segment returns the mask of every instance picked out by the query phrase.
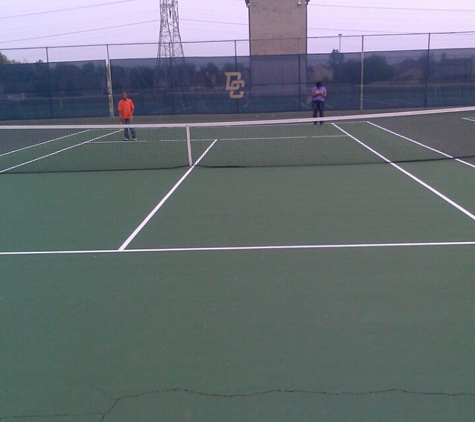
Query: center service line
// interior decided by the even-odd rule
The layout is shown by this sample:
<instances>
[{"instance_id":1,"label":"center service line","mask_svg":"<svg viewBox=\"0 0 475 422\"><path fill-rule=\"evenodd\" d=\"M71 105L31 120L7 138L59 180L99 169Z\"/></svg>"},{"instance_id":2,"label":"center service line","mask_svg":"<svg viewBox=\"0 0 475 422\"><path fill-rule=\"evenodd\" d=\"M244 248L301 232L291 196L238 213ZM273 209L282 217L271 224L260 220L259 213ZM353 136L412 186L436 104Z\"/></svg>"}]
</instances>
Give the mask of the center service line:
<instances>
[{"instance_id":1,"label":"center service line","mask_svg":"<svg viewBox=\"0 0 475 422\"><path fill-rule=\"evenodd\" d=\"M199 158L172 188L142 222L119 248L118 251L124 251L127 247L144 227L163 205L168 199L195 168L217 141L216 138L212 143L204 152Z\"/></svg>"}]
</instances>

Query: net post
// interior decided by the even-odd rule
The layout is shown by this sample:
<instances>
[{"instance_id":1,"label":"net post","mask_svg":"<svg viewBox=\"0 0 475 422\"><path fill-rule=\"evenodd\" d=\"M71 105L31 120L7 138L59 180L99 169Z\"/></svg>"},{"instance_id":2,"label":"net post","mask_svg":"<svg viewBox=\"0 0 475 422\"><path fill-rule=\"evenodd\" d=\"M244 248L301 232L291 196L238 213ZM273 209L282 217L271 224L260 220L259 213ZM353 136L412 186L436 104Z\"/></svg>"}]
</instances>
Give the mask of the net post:
<instances>
[{"instance_id":1,"label":"net post","mask_svg":"<svg viewBox=\"0 0 475 422\"><path fill-rule=\"evenodd\" d=\"M188 124L186 127L186 139L187 143L188 159L189 166L192 167L193 165L192 153L191 148L191 147L190 126Z\"/></svg>"}]
</instances>

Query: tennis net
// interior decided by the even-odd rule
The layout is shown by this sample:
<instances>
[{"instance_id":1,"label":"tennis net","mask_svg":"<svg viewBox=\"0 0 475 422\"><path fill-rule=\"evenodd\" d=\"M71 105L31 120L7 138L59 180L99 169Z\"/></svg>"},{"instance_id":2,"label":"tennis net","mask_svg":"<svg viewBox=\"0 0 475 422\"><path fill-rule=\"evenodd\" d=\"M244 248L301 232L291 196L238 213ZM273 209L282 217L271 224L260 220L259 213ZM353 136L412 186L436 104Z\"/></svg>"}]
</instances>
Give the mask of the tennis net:
<instances>
[{"instance_id":1,"label":"tennis net","mask_svg":"<svg viewBox=\"0 0 475 422\"><path fill-rule=\"evenodd\" d=\"M0 126L0 173L161 169L191 166L225 167L292 166L339 165L455 159L463 159L475 164L475 107L428 110L330 117L251 121L167 124L135 124L137 140L124 141L124 125L54 125Z\"/></svg>"}]
</instances>

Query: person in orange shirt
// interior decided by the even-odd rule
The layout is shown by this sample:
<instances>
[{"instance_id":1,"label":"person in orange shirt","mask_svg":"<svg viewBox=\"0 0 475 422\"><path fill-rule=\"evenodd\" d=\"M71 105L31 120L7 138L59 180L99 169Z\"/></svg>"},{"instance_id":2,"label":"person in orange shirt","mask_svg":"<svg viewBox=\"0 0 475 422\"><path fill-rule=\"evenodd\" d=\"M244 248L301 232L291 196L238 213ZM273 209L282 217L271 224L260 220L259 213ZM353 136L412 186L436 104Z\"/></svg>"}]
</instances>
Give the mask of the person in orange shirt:
<instances>
[{"instance_id":1,"label":"person in orange shirt","mask_svg":"<svg viewBox=\"0 0 475 422\"><path fill-rule=\"evenodd\" d=\"M125 125L129 125L133 124L133 120L134 104L132 100L128 98L127 92L124 91L122 94L122 100L119 101L118 106L119 115L121 123ZM131 127L130 130L133 141L137 141L135 128ZM127 141L129 140L129 131L127 127L124 130L124 140Z\"/></svg>"}]
</instances>

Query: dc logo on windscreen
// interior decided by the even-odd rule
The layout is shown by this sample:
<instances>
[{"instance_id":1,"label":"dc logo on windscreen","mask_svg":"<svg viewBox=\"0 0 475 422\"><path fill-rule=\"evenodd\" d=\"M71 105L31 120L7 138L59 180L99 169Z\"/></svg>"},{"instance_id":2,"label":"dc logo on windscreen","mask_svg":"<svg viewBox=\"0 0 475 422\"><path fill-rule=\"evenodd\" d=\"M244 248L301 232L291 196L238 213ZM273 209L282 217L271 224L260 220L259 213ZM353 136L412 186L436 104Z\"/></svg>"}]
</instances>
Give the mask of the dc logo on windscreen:
<instances>
[{"instance_id":1,"label":"dc logo on windscreen","mask_svg":"<svg viewBox=\"0 0 475 422\"><path fill-rule=\"evenodd\" d=\"M241 72L225 72L226 78L226 90L230 92L230 98L235 99L239 99L244 97L244 91L239 91L245 86L245 82L246 81L242 80L242 76Z\"/></svg>"}]
</instances>

